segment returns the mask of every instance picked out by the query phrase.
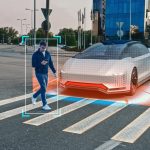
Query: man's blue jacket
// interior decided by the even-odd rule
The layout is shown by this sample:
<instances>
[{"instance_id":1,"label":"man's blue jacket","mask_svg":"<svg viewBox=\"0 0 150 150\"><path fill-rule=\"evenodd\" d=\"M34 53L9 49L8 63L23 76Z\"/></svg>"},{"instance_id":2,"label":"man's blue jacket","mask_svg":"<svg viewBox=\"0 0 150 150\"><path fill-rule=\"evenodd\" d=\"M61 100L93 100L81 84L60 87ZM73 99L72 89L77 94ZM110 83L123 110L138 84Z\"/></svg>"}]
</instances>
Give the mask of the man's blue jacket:
<instances>
[{"instance_id":1,"label":"man's blue jacket","mask_svg":"<svg viewBox=\"0 0 150 150\"><path fill-rule=\"evenodd\" d=\"M38 73L47 74L48 72L48 68L50 67L53 73L56 73L56 71L53 64L50 53L46 50L45 53L45 58L42 52L40 52L39 48L32 56L32 67L36 68L35 69L35 72ZM49 62L45 65L42 65L41 62L44 60L48 61Z\"/></svg>"}]
</instances>

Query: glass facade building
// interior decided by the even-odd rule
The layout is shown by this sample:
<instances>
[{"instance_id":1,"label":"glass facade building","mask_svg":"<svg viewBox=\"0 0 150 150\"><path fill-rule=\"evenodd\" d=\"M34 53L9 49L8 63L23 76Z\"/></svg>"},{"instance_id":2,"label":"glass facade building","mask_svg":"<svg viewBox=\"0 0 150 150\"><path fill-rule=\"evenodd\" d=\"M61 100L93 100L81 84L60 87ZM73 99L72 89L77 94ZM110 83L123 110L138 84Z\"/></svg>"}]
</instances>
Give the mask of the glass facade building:
<instances>
[{"instance_id":1,"label":"glass facade building","mask_svg":"<svg viewBox=\"0 0 150 150\"><path fill-rule=\"evenodd\" d=\"M102 4L102 0L93 0L93 11L97 11L102 12L102 6L101 8Z\"/></svg>"},{"instance_id":2,"label":"glass facade building","mask_svg":"<svg viewBox=\"0 0 150 150\"><path fill-rule=\"evenodd\" d=\"M124 33L124 37L129 38L130 26L130 25L135 26L138 28L138 32L142 33L144 35L146 24L146 14L148 7L149 2L150 0L105 0L105 22L105 36L112 37L116 36L117 38L117 32L119 29L119 28L116 23L118 22L122 22L124 23L121 29L122 29L123 33ZM102 0L93 0L93 9L98 9L101 13Z\"/></svg>"},{"instance_id":3,"label":"glass facade building","mask_svg":"<svg viewBox=\"0 0 150 150\"><path fill-rule=\"evenodd\" d=\"M94 16L98 15L99 19L98 17L99 26L99 30L100 32L98 33L102 35L104 31L105 23L105 13L104 15L105 11L105 0L93 0L93 12Z\"/></svg>"}]
</instances>

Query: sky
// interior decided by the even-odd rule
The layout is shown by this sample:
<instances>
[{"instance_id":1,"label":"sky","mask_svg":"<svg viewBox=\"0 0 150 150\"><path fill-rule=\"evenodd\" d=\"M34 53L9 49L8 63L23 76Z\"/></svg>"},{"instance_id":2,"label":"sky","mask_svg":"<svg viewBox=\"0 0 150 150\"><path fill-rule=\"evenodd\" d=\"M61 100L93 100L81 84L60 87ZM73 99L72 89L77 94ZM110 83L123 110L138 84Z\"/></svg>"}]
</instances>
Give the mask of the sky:
<instances>
[{"instance_id":1,"label":"sky","mask_svg":"<svg viewBox=\"0 0 150 150\"><path fill-rule=\"evenodd\" d=\"M53 10L50 16L51 27L50 31L55 34L59 33L59 29L65 28L63 27L77 29L78 25L78 20L77 11L82 8L82 12L85 6L86 8L86 19L86 27L87 29L91 29L90 11L91 11L92 5L92 0L50 0L50 8L53 9ZM33 9L33 1L35 0L0 0L0 27L4 27L8 26L9 27L13 27L20 32L21 30L21 25L20 21L17 21L17 19L28 19L23 23L27 24L31 24L31 12L24 9L28 8ZM46 6L46 0L38 0L36 1L37 5L36 6L39 11L37 13L37 28L41 27L41 24L45 19L41 11L41 8L45 8ZM25 35L26 30L26 26L23 26L23 32Z\"/></svg>"}]
</instances>

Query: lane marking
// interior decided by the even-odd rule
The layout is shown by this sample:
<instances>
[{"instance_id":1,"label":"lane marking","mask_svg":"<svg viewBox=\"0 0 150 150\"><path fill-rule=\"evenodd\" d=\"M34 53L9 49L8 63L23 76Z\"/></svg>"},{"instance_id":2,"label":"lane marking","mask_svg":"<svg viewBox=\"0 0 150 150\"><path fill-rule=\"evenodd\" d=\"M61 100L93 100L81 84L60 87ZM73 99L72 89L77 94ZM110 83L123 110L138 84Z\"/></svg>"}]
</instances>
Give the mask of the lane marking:
<instances>
[{"instance_id":1,"label":"lane marking","mask_svg":"<svg viewBox=\"0 0 150 150\"><path fill-rule=\"evenodd\" d=\"M81 134L87 131L95 126L108 118L118 112L126 107L128 105L121 103L123 104L119 103L115 103L99 111L84 119L80 121L65 129L62 131L69 132L79 134Z\"/></svg>"},{"instance_id":2,"label":"lane marking","mask_svg":"<svg viewBox=\"0 0 150 150\"><path fill-rule=\"evenodd\" d=\"M111 150L120 145L122 143L119 141L110 140L105 143L96 148L95 150Z\"/></svg>"},{"instance_id":3,"label":"lane marking","mask_svg":"<svg viewBox=\"0 0 150 150\"><path fill-rule=\"evenodd\" d=\"M111 139L123 142L132 143L133 143L143 135L145 131L149 129L150 125L150 108L149 108L132 122L118 133L114 136Z\"/></svg>"},{"instance_id":4,"label":"lane marking","mask_svg":"<svg viewBox=\"0 0 150 150\"><path fill-rule=\"evenodd\" d=\"M2 100L0 100L0 106L1 106L15 102L23 100L23 99L32 97L32 94L34 93L29 93L31 94L28 94L16 97Z\"/></svg>"},{"instance_id":5,"label":"lane marking","mask_svg":"<svg viewBox=\"0 0 150 150\"><path fill-rule=\"evenodd\" d=\"M24 122L26 124L32 125L39 126L43 124L59 117L63 115L67 114L71 112L87 105L94 102L94 100L83 99L79 101L74 103L61 108L60 109L61 114L59 115L53 115L58 111L56 110L55 110L51 112L35 118Z\"/></svg>"},{"instance_id":6,"label":"lane marking","mask_svg":"<svg viewBox=\"0 0 150 150\"><path fill-rule=\"evenodd\" d=\"M23 107L20 107L10 110L0 113L0 120L4 120L5 119L16 115L21 114L22 110L24 110L25 108L25 106L21 106ZM31 104L27 105L26 104L26 111L28 111L41 107L41 102L37 102L36 105ZM48 104L50 104L54 102L57 102L57 96L47 99L48 100ZM58 99L59 100L64 99L62 98L66 98L63 96L59 96Z\"/></svg>"}]
</instances>

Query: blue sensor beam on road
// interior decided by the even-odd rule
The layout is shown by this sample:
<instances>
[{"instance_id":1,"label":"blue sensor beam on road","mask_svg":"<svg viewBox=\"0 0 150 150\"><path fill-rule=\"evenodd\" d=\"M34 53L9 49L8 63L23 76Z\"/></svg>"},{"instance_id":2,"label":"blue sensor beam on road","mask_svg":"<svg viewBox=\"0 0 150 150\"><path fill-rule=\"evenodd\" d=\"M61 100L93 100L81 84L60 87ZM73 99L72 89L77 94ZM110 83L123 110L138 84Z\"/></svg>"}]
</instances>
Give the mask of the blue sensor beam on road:
<instances>
[{"instance_id":1,"label":"blue sensor beam on road","mask_svg":"<svg viewBox=\"0 0 150 150\"><path fill-rule=\"evenodd\" d=\"M39 126L47 122L51 122L50 121L59 117L60 117L60 115L53 115L55 114L57 110L55 110L51 112L35 118L27 121L23 123L31 125ZM60 107L61 116L64 115L76 110L85 106L92 103L93 101L94 100L83 99L79 101L74 103L61 108Z\"/></svg>"}]
</instances>

